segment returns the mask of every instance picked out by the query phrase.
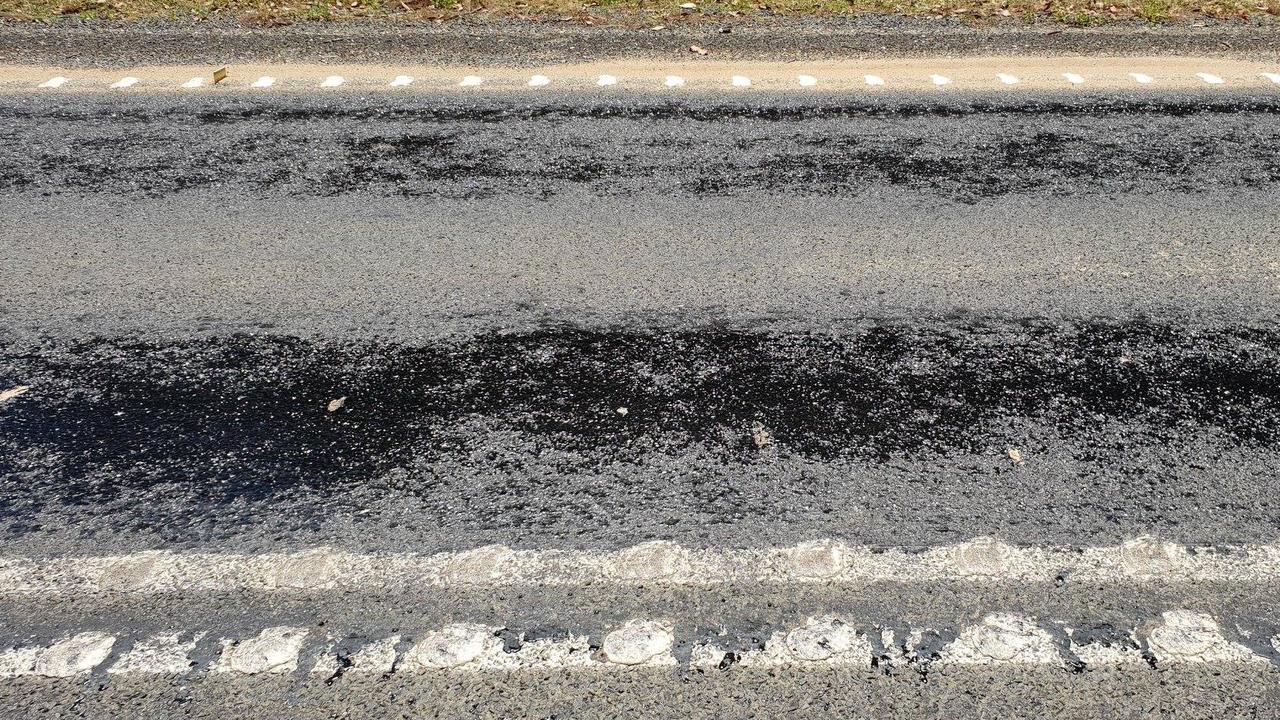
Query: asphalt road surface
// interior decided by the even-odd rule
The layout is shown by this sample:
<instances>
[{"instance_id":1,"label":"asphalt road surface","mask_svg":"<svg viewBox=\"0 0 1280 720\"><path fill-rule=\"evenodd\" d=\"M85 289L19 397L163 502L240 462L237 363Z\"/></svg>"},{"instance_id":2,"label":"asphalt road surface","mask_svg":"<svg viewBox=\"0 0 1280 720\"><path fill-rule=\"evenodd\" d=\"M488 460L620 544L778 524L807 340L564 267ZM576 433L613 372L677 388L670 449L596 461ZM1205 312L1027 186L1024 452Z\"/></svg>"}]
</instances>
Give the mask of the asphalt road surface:
<instances>
[{"instance_id":1,"label":"asphalt road surface","mask_svg":"<svg viewBox=\"0 0 1280 720\"><path fill-rule=\"evenodd\" d=\"M1019 91L601 93L599 89L288 92L0 93L0 704L25 717L1270 717L1280 700L1280 498L1280 84L1245 88Z\"/></svg>"}]
</instances>

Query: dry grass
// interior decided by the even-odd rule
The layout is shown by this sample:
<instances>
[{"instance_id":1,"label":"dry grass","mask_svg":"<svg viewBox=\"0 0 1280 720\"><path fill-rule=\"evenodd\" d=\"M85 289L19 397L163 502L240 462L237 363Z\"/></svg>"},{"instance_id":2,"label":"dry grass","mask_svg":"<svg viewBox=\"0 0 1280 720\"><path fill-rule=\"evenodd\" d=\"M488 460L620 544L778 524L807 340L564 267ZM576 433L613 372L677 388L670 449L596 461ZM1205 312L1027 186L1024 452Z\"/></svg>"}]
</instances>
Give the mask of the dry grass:
<instances>
[{"instance_id":1,"label":"dry grass","mask_svg":"<svg viewBox=\"0 0 1280 720\"><path fill-rule=\"evenodd\" d=\"M764 16L841 16L881 14L921 17L961 17L978 24L1012 20L1054 20L1076 26L1096 25L1119 20L1171 21L1204 18L1248 20L1280 17L1280 0L705 0L692 9L680 7L687 0L0 0L0 19L46 21L69 15L85 19L124 20L143 18L181 20L233 17L246 24L281 25L302 22L343 22L369 18L444 21L472 15L587 24L644 27L694 22L736 22Z\"/></svg>"}]
</instances>

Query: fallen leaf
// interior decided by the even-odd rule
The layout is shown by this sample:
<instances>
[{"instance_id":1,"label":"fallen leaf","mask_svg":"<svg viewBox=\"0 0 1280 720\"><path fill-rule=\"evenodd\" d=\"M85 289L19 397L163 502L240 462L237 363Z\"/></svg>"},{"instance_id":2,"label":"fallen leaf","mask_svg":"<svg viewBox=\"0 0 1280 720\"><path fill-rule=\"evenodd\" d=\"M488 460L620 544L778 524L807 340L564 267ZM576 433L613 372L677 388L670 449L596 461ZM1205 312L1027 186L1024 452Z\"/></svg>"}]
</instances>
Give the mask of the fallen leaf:
<instances>
[{"instance_id":1,"label":"fallen leaf","mask_svg":"<svg viewBox=\"0 0 1280 720\"><path fill-rule=\"evenodd\" d=\"M763 448L773 442L770 434L763 424L759 422L755 422L752 427L752 436L753 442L757 448Z\"/></svg>"},{"instance_id":2,"label":"fallen leaf","mask_svg":"<svg viewBox=\"0 0 1280 720\"><path fill-rule=\"evenodd\" d=\"M213 81L215 85L225 80L228 76L228 69L224 67L217 70L213 73Z\"/></svg>"},{"instance_id":3,"label":"fallen leaf","mask_svg":"<svg viewBox=\"0 0 1280 720\"><path fill-rule=\"evenodd\" d=\"M628 408L624 407L619 407L616 409L616 413L621 416L624 416L628 414Z\"/></svg>"},{"instance_id":4,"label":"fallen leaf","mask_svg":"<svg viewBox=\"0 0 1280 720\"><path fill-rule=\"evenodd\" d=\"M345 404L346 396L344 396L331 401L330 401L327 407L329 413L335 412L342 408Z\"/></svg>"},{"instance_id":5,"label":"fallen leaf","mask_svg":"<svg viewBox=\"0 0 1280 720\"><path fill-rule=\"evenodd\" d=\"M707 50L697 45L691 45L689 49L692 52L699 55L704 56L709 54Z\"/></svg>"},{"instance_id":6,"label":"fallen leaf","mask_svg":"<svg viewBox=\"0 0 1280 720\"><path fill-rule=\"evenodd\" d=\"M1023 456L1019 449L1015 448L1007 448L1006 455L1016 464L1021 465L1025 463Z\"/></svg>"},{"instance_id":7,"label":"fallen leaf","mask_svg":"<svg viewBox=\"0 0 1280 720\"><path fill-rule=\"evenodd\" d=\"M30 388L30 386L20 385L0 392L0 402L4 402L17 397L27 392Z\"/></svg>"}]
</instances>

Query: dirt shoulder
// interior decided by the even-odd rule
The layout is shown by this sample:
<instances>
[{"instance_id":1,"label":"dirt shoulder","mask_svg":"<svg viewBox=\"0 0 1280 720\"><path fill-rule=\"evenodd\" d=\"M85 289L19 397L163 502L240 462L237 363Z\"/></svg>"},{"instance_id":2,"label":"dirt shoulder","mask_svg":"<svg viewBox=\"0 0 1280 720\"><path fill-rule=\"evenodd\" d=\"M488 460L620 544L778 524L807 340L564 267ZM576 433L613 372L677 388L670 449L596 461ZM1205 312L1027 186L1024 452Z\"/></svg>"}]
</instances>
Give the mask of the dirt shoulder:
<instances>
[{"instance_id":1,"label":"dirt shoulder","mask_svg":"<svg viewBox=\"0 0 1280 720\"><path fill-rule=\"evenodd\" d=\"M394 19L423 21L508 18L638 27L674 23L737 22L780 17L850 18L866 15L931 18L956 18L979 24L1000 21L1054 21L1076 26L1091 26L1123 21L1161 22L1202 19L1247 21L1280 17L1280 0L695 0L440 0L0 0L0 19L47 21L67 17L89 20L134 20L138 19L197 20L228 18L249 24L270 25L310 22Z\"/></svg>"},{"instance_id":2,"label":"dirt shoulder","mask_svg":"<svg viewBox=\"0 0 1280 720\"><path fill-rule=\"evenodd\" d=\"M192 65L299 62L398 65L457 65L535 67L557 64L611 61L624 58L686 63L751 60L781 62L890 57L1053 56L1088 55L1131 56L1232 56L1275 64L1280 53L1280 34L1275 26L1233 23L1120 24L1098 28L1070 28L1057 23L1004 24L983 28L952 20L869 18L806 20L786 18L722 24L689 21L653 30L511 20L411 23L384 21L353 23L302 23L280 27L248 27L231 20L106 22L0 23L0 64L114 68L144 65Z\"/></svg>"}]
</instances>

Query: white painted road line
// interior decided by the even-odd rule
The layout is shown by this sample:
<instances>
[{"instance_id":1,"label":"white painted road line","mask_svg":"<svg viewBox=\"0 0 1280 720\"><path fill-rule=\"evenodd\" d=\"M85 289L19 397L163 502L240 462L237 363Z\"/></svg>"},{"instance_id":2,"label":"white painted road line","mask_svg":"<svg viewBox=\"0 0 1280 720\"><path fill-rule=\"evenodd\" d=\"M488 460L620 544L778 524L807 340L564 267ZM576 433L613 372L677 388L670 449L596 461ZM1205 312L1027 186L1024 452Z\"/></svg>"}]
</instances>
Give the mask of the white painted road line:
<instances>
[{"instance_id":1,"label":"white painted road line","mask_svg":"<svg viewBox=\"0 0 1280 720\"><path fill-rule=\"evenodd\" d=\"M752 83L751 79L742 75L733 75L731 78L731 82L732 86L742 88L750 87Z\"/></svg>"},{"instance_id":2,"label":"white painted road line","mask_svg":"<svg viewBox=\"0 0 1280 720\"><path fill-rule=\"evenodd\" d=\"M937 74L930 75L931 82L936 86L944 86L952 83L951 79L945 76Z\"/></svg>"},{"instance_id":3,"label":"white painted road line","mask_svg":"<svg viewBox=\"0 0 1280 720\"><path fill-rule=\"evenodd\" d=\"M551 81L549 77L544 75L532 75L527 84L531 87L541 87L549 85Z\"/></svg>"},{"instance_id":4,"label":"white painted road line","mask_svg":"<svg viewBox=\"0 0 1280 720\"><path fill-rule=\"evenodd\" d=\"M669 88L684 87L685 85L685 81L683 77L674 75L667 75L664 81L664 85Z\"/></svg>"},{"instance_id":5,"label":"white painted road line","mask_svg":"<svg viewBox=\"0 0 1280 720\"><path fill-rule=\"evenodd\" d=\"M813 87L817 85L817 80L813 75L801 75L797 76L797 81L800 86L805 87Z\"/></svg>"},{"instance_id":6,"label":"white painted road line","mask_svg":"<svg viewBox=\"0 0 1280 720\"><path fill-rule=\"evenodd\" d=\"M269 88L275 84L275 77L265 75L260 77L251 84L250 87L255 88Z\"/></svg>"},{"instance_id":7,"label":"white painted road line","mask_svg":"<svg viewBox=\"0 0 1280 720\"><path fill-rule=\"evenodd\" d=\"M70 81L68 78L61 76L56 76L39 84L37 88L58 88Z\"/></svg>"},{"instance_id":8,"label":"white painted road line","mask_svg":"<svg viewBox=\"0 0 1280 720\"><path fill-rule=\"evenodd\" d=\"M389 84L390 87L403 87L408 86L413 83L414 79L412 76L404 75L397 75Z\"/></svg>"},{"instance_id":9,"label":"white painted road line","mask_svg":"<svg viewBox=\"0 0 1280 720\"><path fill-rule=\"evenodd\" d=\"M1153 78L1147 74L1139 73L1129 73L1129 77L1139 84L1150 84L1153 82Z\"/></svg>"},{"instance_id":10,"label":"white painted road line","mask_svg":"<svg viewBox=\"0 0 1280 720\"><path fill-rule=\"evenodd\" d=\"M1014 85L1020 82L1019 78L1015 75L1004 73L1000 73L995 77L1002 83L1006 85Z\"/></svg>"},{"instance_id":11,"label":"white painted road line","mask_svg":"<svg viewBox=\"0 0 1280 720\"><path fill-rule=\"evenodd\" d=\"M481 77L474 75L467 75L461 79L458 84L461 87L472 87L481 85L484 81Z\"/></svg>"},{"instance_id":12,"label":"white painted road line","mask_svg":"<svg viewBox=\"0 0 1280 720\"><path fill-rule=\"evenodd\" d=\"M977 584L1054 582L1060 575L1074 582L1132 586L1146 582L1193 583L1280 582L1280 545L1266 545L1219 548L1191 548L1150 538L1138 538L1116 546L1076 548L1018 548L988 537L919 551L900 549L876 550L823 539L785 548L737 549L694 549L659 540L613 551L517 550L496 544L454 553L365 555L324 548L289 553L241 554L143 552L126 555L45 559L11 557L0 560L0 595L49 595L205 592L292 592L308 590L540 585L571 586L598 583L708 587L733 583L772 584L837 584L859 587L881 582L904 583L959 581Z\"/></svg>"},{"instance_id":13,"label":"white painted road line","mask_svg":"<svg viewBox=\"0 0 1280 720\"><path fill-rule=\"evenodd\" d=\"M601 74L597 80L597 85L603 87L616 85L619 82L615 76L607 74Z\"/></svg>"},{"instance_id":14,"label":"white painted road line","mask_svg":"<svg viewBox=\"0 0 1280 720\"><path fill-rule=\"evenodd\" d=\"M1220 85L1225 84L1225 80L1220 76L1204 72L1200 72L1195 75L1209 85Z\"/></svg>"},{"instance_id":15,"label":"white painted road line","mask_svg":"<svg viewBox=\"0 0 1280 720\"><path fill-rule=\"evenodd\" d=\"M1083 84L1085 80L1082 76L1077 74L1068 72L1062 74L1062 77L1066 79L1070 84L1075 85Z\"/></svg>"},{"instance_id":16,"label":"white painted road line","mask_svg":"<svg viewBox=\"0 0 1280 720\"><path fill-rule=\"evenodd\" d=\"M1260 75L1273 83L1280 85L1280 73L1275 73L1265 72Z\"/></svg>"},{"instance_id":17,"label":"white painted road line","mask_svg":"<svg viewBox=\"0 0 1280 720\"><path fill-rule=\"evenodd\" d=\"M344 77L339 75L330 75L323 80L320 84L320 88L334 88L343 85L345 81Z\"/></svg>"},{"instance_id":18,"label":"white painted road line","mask_svg":"<svg viewBox=\"0 0 1280 720\"><path fill-rule=\"evenodd\" d=\"M115 89L122 89L131 87L135 85L140 81L137 77L127 76L118 80L110 85L110 88Z\"/></svg>"},{"instance_id":19,"label":"white painted road line","mask_svg":"<svg viewBox=\"0 0 1280 720\"><path fill-rule=\"evenodd\" d=\"M180 86L185 89L193 89L202 87L204 84L204 78L197 76L189 79Z\"/></svg>"},{"instance_id":20,"label":"white painted road line","mask_svg":"<svg viewBox=\"0 0 1280 720\"><path fill-rule=\"evenodd\" d=\"M864 81L867 86L883 86L886 84L884 79L878 75L868 74L864 76Z\"/></svg>"},{"instance_id":21,"label":"white painted road line","mask_svg":"<svg viewBox=\"0 0 1280 720\"><path fill-rule=\"evenodd\" d=\"M1008 612L992 612L974 623L952 630L917 627L863 625L853 619L821 614L772 632L759 647L735 653L735 666L824 670L836 667L868 671L880 666L1078 667L1148 671L1148 655L1160 670L1209 665L1222 669L1252 665L1266 667L1268 658L1228 637L1215 617L1199 611L1172 608L1131 628L1113 628L1101 637L1063 624ZM509 628L488 623L457 622L424 630L405 647L400 633L370 639L346 660L353 672L409 675L446 672L503 672L577 667L606 671L679 666L674 650L682 631L698 633L661 618L636 617L601 633L598 652L593 652L590 632L569 632L557 639L521 640L513 652L499 635ZM48 642L0 649L0 679L28 676L63 678L82 676L103 668L109 675L182 675L198 670L192 655L205 632L171 633L137 638L125 653L113 658L110 652L122 638L95 629ZM220 638L219 651L208 667L215 675L290 675L305 667L310 675L331 679L341 666L333 639L304 627L276 626ZM729 651L717 645L715 635L685 636L690 669L720 668ZM952 637L934 652L936 638ZM1280 645L1280 634L1269 639Z\"/></svg>"}]
</instances>

